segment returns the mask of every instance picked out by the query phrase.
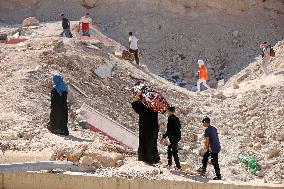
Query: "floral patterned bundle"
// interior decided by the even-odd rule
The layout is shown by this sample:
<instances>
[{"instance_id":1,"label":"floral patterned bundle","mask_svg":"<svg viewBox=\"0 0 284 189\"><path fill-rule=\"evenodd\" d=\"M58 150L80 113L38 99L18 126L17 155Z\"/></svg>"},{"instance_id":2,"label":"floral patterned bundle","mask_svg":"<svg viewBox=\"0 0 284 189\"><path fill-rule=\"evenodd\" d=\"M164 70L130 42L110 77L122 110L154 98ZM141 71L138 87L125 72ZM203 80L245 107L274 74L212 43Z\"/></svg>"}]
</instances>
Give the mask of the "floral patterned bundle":
<instances>
[{"instance_id":1,"label":"floral patterned bundle","mask_svg":"<svg viewBox=\"0 0 284 189\"><path fill-rule=\"evenodd\" d=\"M169 105L165 98L158 92L154 89L139 82L136 82L132 87L132 92L133 96L135 96L139 95L139 98L140 100L147 108L157 112L160 113L164 114L167 110L169 106Z\"/></svg>"}]
</instances>

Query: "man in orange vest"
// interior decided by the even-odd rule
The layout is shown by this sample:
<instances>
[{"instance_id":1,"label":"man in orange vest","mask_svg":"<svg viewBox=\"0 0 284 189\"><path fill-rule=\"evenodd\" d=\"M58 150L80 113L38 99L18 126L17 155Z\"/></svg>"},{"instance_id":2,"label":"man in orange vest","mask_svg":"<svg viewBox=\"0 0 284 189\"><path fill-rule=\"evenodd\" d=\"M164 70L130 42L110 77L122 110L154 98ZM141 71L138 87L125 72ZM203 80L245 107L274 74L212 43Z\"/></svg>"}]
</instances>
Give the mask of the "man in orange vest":
<instances>
[{"instance_id":1,"label":"man in orange vest","mask_svg":"<svg viewBox=\"0 0 284 189\"><path fill-rule=\"evenodd\" d=\"M208 75L207 70L204 64L204 61L202 60L198 60L199 69L198 72L198 77L199 79L197 83L197 92L200 92L200 85L202 82L204 86L208 89L210 89L210 88L209 84L208 86L206 82L208 79Z\"/></svg>"}]
</instances>

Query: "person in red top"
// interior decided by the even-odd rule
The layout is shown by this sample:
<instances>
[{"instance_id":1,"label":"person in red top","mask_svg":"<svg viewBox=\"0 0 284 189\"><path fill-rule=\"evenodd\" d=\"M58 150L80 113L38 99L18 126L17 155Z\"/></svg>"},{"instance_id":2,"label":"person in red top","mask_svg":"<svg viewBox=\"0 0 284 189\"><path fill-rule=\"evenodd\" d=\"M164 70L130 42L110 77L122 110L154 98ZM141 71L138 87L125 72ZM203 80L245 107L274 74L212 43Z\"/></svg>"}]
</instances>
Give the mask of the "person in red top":
<instances>
[{"instance_id":1,"label":"person in red top","mask_svg":"<svg viewBox=\"0 0 284 189\"><path fill-rule=\"evenodd\" d=\"M90 15L91 14L87 13L80 19L79 26L82 32L83 36L89 36L90 38L90 27L92 23L92 18L91 20Z\"/></svg>"},{"instance_id":2,"label":"person in red top","mask_svg":"<svg viewBox=\"0 0 284 189\"><path fill-rule=\"evenodd\" d=\"M197 83L197 92L200 92L200 85L202 82L204 86L208 89L210 89L210 88L209 84L208 86L206 82L208 79L208 75L207 70L204 64L204 61L202 60L198 60L199 69L198 72L198 77L199 79Z\"/></svg>"}]
</instances>

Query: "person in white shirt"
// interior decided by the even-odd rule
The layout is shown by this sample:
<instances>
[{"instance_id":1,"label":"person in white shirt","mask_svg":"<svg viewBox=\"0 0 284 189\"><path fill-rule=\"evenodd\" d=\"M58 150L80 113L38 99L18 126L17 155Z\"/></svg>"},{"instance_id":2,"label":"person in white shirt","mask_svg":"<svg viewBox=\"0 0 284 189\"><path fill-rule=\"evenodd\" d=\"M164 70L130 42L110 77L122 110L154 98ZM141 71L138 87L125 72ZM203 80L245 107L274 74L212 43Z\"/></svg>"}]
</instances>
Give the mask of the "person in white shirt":
<instances>
[{"instance_id":1,"label":"person in white shirt","mask_svg":"<svg viewBox=\"0 0 284 189\"><path fill-rule=\"evenodd\" d=\"M91 14L87 13L80 19L79 26L80 30L81 29L83 36L89 36L90 38L90 27L92 23L92 18L91 20L90 15Z\"/></svg>"},{"instance_id":2,"label":"person in white shirt","mask_svg":"<svg viewBox=\"0 0 284 189\"><path fill-rule=\"evenodd\" d=\"M139 65L139 56L138 41L140 39L138 39L134 36L132 32L129 32L129 42L128 46L129 52L133 53L134 55L136 64Z\"/></svg>"},{"instance_id":3,"label":"person in white shirt","mask_svg":"<svg viewBox=\"0 0 284 189\"><path fill-rule=\"evenodd\" d=\"M261 58L261 62L260 66L261 66L265 76L267 76L269 73L268 69L267 68L267 67L271 60L270 52L271 50L270 46L266 43L268 42L263 42L260 46L262 53Z\"/></svg>"}]
</instances>

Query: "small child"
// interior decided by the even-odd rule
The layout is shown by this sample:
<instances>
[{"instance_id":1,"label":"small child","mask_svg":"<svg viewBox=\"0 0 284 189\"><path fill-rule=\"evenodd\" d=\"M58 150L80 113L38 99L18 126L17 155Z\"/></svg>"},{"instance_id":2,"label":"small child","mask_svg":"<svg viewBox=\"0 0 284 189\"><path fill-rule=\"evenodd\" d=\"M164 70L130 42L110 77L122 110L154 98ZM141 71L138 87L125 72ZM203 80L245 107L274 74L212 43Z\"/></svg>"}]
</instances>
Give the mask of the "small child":
<instances>
[{"instance_id":1,"label":"small child","mask_svg":"<svg viewBox=\"0 0 284 189\"><path fill-rule=\"evenodd\" d=\"M170 167L172 164L172 157L173 155L176 166L177 169L181 169L181 166L179 161L178 152L178 142L180 141L181 137L181 133L180 128L181 130L181 125L178 117L175 116L175 107L169 107L167 113L169 117L168 116L167 130L165 134L163 134L163 136L161 140L161 143L164 143L164 141L168 136L170 143L170 144L168 147L168 163L167 167Z\"/></svg>"}]
</instances>

